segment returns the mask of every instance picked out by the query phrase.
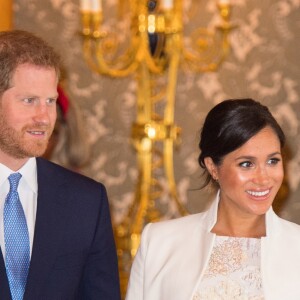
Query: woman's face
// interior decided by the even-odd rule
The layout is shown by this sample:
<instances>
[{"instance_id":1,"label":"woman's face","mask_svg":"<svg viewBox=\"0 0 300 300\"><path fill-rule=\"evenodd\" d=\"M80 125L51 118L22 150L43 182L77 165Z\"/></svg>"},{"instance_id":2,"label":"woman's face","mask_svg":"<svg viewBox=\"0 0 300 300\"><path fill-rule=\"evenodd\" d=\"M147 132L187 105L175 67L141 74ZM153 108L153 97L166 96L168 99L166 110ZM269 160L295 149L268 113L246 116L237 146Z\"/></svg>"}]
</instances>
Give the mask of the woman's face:
<instances>
[{"instance_id":1,"label":"woman's face","mask_svg":"<svg viewBox=\"0 0 300 300\"><path fill-rule=\"evenodd\" d=\"M223 159L222 163L218 166L214 164L210 158L206 158L205 162L208 169L213 178L218 180L220 187L220 197L223 206L227 207L232 213L242 216L260 216L266 213L273 201L282 183L284 174L283 167L280 143L278 138L274 131L270 127L266 127L259 132L238 149L226 155Z\"/></svg>"}]
</instances>

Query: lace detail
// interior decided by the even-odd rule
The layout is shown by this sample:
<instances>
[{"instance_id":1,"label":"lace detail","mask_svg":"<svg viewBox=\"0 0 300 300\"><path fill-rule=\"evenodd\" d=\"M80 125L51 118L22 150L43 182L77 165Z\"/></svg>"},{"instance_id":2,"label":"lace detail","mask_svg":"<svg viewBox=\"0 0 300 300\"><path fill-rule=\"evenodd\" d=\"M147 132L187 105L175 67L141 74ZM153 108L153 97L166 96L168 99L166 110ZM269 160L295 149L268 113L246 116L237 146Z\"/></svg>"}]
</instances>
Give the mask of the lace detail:
<instances>
[{"instance_id":1,"label":"lace detail","mask_svg":"<svg viewBox=\"0 0 300 300\"><path fill-rule=\"evenodd\" d=\"M217 236L208 265L202 280L193 298L193 300L259 300L264 300L263 292L260 268L261 246L261 240L253 238L242 238Z\"/></svg>"}]
</instances>

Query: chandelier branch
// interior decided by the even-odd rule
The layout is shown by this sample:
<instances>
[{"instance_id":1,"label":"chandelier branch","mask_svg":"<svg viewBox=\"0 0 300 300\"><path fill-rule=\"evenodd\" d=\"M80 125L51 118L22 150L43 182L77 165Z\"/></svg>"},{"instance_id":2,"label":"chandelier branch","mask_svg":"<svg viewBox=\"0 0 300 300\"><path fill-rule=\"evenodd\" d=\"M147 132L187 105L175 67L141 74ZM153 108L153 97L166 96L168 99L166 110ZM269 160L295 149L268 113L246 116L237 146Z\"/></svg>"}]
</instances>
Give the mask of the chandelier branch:
<instances>
[{"instance_id":1,"label":"chandelier branch","mask_svg":"<svg viewBox=\"0 0 300 300\"><path fill-rule=\"evenodd\" d=\"M136 188L134 198L122 222L115 226L116 240L120 265L121 287L124 294L127 283L131 262L138 248L141 234L145 224L163 219L164 215L157 207L160 200L169 197L170 201L163 204L177 210L177 215L186 215L187 211L181 202L177 190L173 164L174 146L180 144L181 136L181 130L174 122L177 80L180 67L186 67L189 71L198 72L214 71L221 65L230 50L229 35L234 26L230 23L231 6L229 0L211 0L216 2L216 8L220 21L218 25L211 29L205 28L197 28L188 34L184 31L183 8L183 0L118 0L121 20L129 20L128 37L124 35L124 31L119 32L106 30L103 21L102 0L81 0L81 5L83 48L85 58L92 71L115 78L134 76L137 83L136 100L136 119L132 125L131 140L137 154L137 164L138 172ZM199 2L195 0L192 4L191 16Z\"/></svg>"}]
</instances>

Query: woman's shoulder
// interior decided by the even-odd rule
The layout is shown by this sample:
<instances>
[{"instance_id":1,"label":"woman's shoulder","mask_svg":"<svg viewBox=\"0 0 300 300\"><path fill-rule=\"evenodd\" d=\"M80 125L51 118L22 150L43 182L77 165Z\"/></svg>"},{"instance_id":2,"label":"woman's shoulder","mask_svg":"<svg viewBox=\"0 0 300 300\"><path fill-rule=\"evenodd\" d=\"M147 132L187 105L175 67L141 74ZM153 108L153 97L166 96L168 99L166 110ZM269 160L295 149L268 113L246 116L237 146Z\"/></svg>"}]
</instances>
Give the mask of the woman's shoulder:
<instances>
[{"instance_id":1,"label":"woman's shoulder","mask_svg":"<svg viewBox=\"0 0 300 300\"><path fill-rule=\"evenodd\" d=\"M297 244L299 248L300 246L300 225L298 224L282 218L277 215L273 212L271 215L271 218L269 224L270 228L269 231L273 237L277 237L281 242L285 241L287 243L292 244L290 243Z\"/></svg>"},{"instance_id":2,"label":"woman's shoulder","mask_svg":"<svg viewBox=\"0 0 300 300\"><path fill-rule=\"evenodd\" d=\"M185 235L187 233L191 233L192 231L201 227L205 228L205 224L204 220L207 212L204 212L185 216L174 219L156 222L157 223L151 223L146 226L145 231L148 231L148 234L156 236L166 236L173 235L180 236L181 234Z\"/></svg>"},{"instance_id":3,"label":"woman's shoulder","mask_svg":"<svg viewBox=\"0 0 300 300\"><path fill-rule=\"evenodd\" d=\"M206 212L199 212L201 213L191 214L168 220L158 221L160 222L153 223L154 226L163 227L181 226L184 224L192 224L195 222L196 222L204 216Z\"/></svg>"},{"instance_id":4,"label":"woman's shoulder","mask_svg":"<svg viewBox=\"0 0 300 300\"><path fill-rule=\"evenodd\" d=\"M284 230L286 230L294 232L300 234L300 225L296 223L282 218L278 216L278 221L283 229Z\"/></svg>"}]
</instances>

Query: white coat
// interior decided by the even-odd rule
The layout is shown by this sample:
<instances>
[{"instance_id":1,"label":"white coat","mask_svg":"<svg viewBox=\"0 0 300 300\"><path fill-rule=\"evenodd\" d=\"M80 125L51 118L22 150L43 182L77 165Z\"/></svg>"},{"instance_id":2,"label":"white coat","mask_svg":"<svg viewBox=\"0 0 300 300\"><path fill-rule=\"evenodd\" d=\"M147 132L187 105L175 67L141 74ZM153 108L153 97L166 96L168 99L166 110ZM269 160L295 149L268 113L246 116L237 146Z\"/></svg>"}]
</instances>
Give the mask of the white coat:
<instances>
[{"instance_id":1,"label":"white coat","mask_svg":"<svg viewBox=\"0 0 300 300\"><path fill-rule=\"evenodd\" d=\"M132 267L127 291L126 300L192 300L198 286L206 269L214 244L215 234L210 232L217 221L218 195L208 211L172 220L147 225L143 232L139 249L135 257ZM282 219L275 214L271 207L266 215L266 237L261 238L261 271L264 294L266 300L300 300L300 226Z\"/></svg>"}]
</instances>

